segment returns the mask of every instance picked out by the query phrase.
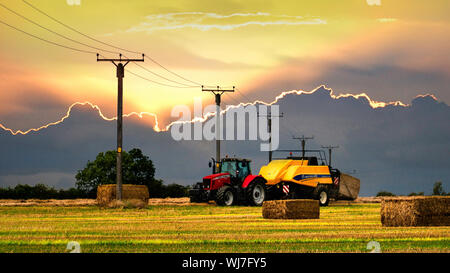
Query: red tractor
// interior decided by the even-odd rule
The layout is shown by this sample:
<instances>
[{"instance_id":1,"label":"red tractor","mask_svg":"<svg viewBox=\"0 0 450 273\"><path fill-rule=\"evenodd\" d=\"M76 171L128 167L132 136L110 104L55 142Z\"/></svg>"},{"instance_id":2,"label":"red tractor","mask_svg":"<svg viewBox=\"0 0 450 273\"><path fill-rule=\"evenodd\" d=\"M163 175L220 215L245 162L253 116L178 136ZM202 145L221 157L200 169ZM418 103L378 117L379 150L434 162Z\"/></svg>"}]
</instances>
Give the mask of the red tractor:
<instances>
[{"instance_id":1,"label":"red tractor","mask_svg":"<svg viewBox=\"0 0 450 273\"><path fill-rule=\"evenodd\" d=\"M244 204L256 206L261 206L265 199L266 193L265 180L260 175L251 175L250 163L251 161L247 159L231 158L225 158L220 162L216 162L213 158L213 163L209 163L210 167L213 167L213 173L203 178L203 182L196 183L189 193L191 202L197 203L206 202L213 200L219 205L228 206L240 204Z\"/></svg>"}]
</instances>

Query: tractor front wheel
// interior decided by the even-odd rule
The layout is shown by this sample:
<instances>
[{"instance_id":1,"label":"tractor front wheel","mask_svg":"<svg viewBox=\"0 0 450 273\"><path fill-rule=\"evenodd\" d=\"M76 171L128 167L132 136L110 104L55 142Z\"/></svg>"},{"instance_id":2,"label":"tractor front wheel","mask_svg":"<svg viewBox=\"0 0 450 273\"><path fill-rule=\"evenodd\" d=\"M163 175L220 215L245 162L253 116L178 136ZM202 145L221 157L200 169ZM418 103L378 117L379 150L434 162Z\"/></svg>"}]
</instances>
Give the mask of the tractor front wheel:
<instances>
[{"instance_id":1,"label":"tractor front wheel","mask_svg":"<svg viewBox=\"0 0 450 273\"><path fill-rule=\"evenodd\" d=\"M218 190L216 194L216 203L220 206L231 206L235 204L236 200L235 192L231 186L226 185L218 189Z\"/></svg>"},{"instance_id":2,"label":"tractor front wheel","mask_svg":"<svg viewBox=\"0 0 450 273\"><path fill-rule=\"evenodd\" d=\"M266 190L265 185L263 182L259 181L254 181L248 186L247 191L247 199L248 203L252 206L261 206L266 198Z\"/></svg>"}]
</instances>

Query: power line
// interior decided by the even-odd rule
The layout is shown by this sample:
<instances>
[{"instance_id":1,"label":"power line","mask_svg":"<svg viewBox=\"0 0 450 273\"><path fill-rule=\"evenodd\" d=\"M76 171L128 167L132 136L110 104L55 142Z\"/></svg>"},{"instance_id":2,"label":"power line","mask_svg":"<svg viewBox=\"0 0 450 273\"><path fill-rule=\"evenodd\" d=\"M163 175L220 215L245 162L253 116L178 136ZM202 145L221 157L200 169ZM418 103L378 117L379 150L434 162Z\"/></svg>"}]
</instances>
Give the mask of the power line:
<instances>
[{"instance_id":1,"label":"power line","mask_svg":"<svg viewBox=\"0 0 450 273\"><path fill-rule=\"evenodd\" d=\"M196 86L191 86L187 84L172 80L157 73L143 66L136 63L135 64L150 73L163 79L184 86L176 86L162 83L149 79L131 71L127 70L131 74L147 81L164 86L178 88L193 88L203 86L199 83L188 79L168 69L151 57L144 56L168 72L186 81L196 84ZM73 39L50 29L42 25L11 9L0 3L0 6L15 14L17 16L47 31L72 42L94 49L101 51L115 54L119 54L119 52L112 51L96 47ZM112 45L101 41L83 33L51 16L28 2L24 0L22 1L35 10L56 22L69 29L87 38L110 47L129 52L138 54L138 52L129 50ZM27 35L53 45L83 53L94 54L98 54L95 52L72 47L48 40L20 29L0 20L0 22L3 24L15 30L23 33Z\"/></svg>"},{"instance_id":2,"label":"power line","mask_svg":"<svg viewBox=\"0 0 450 273\"><path fill-rule=\"evenodd\" d=\"M229 99L230 98L233 102L237 103L237 105L241 104L242 103L238 101L232 97L229 93L225 93L226 96L227 94ZM225 102L225 104L227 104L225 101L225 100L222 99L223 102Z\"/></svg>"},{"instance_id":3,"label":"power line","mask_svg":"<svg viewBox=\"0 0 450 273\"><path fill-rule=\"evenodd\" d=\"M141 54L143 53L139 52L129 50L112 45L101 41L83 33L75 29L53 17L46 13L30 3L25 0L23 0L23 2L35 10L54 21L71 30L89 39L102 44L113 48L131 53L137 54Z\"/></svg>"},{"instance_id":4,"label":"power line","mask_svg":"<svg viewBox=\"0 0 450 273\"><path fill-rule=\"evenodd\" d=\"M239 89L236 89L237 93L242 97L247 100L251 103L255 101L253 101L251 99L241 92L240 91Z\"/></svg>"},{"instance_id":5,"label":"power line","mask_svg":"<svg viewBox=\"0 0 450 273\"><path fill-rule=\"evenodd\" d=\"M137 52L135 51L129 50L101 41L81 32L76 29L72 27L51 16L25 0L22 0L23 2L35 10L54 21L63 26L89 39L110 47L131 53L138 54L142 54L141 52ZM184 80L197 85L201 87L202 84L186 78L170 70L158 62L154 59L148 56L148 54L145 54L145 57L168 72Z\"/></svg>"},{"instance_id":6,"label":"power line","mask_svg":"<svg viewBox=\"0 0 450 273\"><path fill-rule=\"evenodd\" d=\"M14 14L19 17L43 29L58 36L75 43L94 49L106 52L115 54L119 54L119 52L116 52L103 49L86 44L70 38L64 35L54 31L28 18L9 8L1 3L0 2L0 6Z\"/></svg>"},{"instance_id":7,"label":"power line","mask_svg":"<svg viewBox=\"0 0 450 273\"><path fill-rule=\"evenodd\" d=\"M90 54L97 54L96 52L80 49L68 46L63 45L46 39L39 37L33 34L27 32L11 25L7 23L0 20L0 23L5 25L15 30L32 37L53 45L68 49L79 52Z\"/></svg>"},{"instance_id":8,"label":"power line","mask_svg":"<svg viewBox=\"0 0 450 273\"><path fill-rule=\"evenodd\" d=\"M188 79L168 69L155 60L150 57L146 54L146 56L145 57L149 59L151 61L159 66L168 72L186 81L190 82L199 86L203 85L202 84Z\"/></svg>"},{"instance_id":9,"label":"power line","mask_svg":"<svg viewBox=\"0 0 450 273\"><path fill-rule=\"evenodd\" d=\"M168 87L177 88L198 88L198 86L178 86L170 85L158 82L147 78L143 76L133 72L128 69L126 69L127 72L135 76L147 81L160 85Z\"/></svg>"},{"instance_id":10,"label":"power line","mask_svg":"<svg viewBox=\"0 0 450 273\"><path fill-rule=\"evenodd\" d=\"M180 82L169 79L157 73L152 71L144 66L137 63L133 63L137 66L154 75L170 82L186 86L187 87L201 87L201 85L192 86L184 83L180 83Z\"/></svg>"},{"instance_id":11,"label":"power line","mask_svg":"<svg viewBox=\"0 0 450 273\"><path fill-rule=\"evenodd\" d=\"M17 31L44 42L63 48L83 53L99 55L99 56L104 57L104 56L95 52L76 48L68 46L48 40L46 39L30 33L11 25L5 22L0 20L0 23L9 27ZM135 76L150 82L160 85L168 87L177 88L196 88L200 86L178 86L170 85L162 83L152 80L133 72L128 69L126 71Z\"/></svg>"},{"instance_id":12,"label":"power line","mask_svg":"<svg viewBox=\"0 0 450 273\"><path fill-rule=\"evenodd\" d=\"M94 49L114 54L121 54L118 52L112 51L92 46L88 44L83 43L68 37L52 30L42 25L11 9L1 3L0 2L0 6L14 14L19 17L45 30L58 36L75 43ZM136 65L140 67L150 73L166 80L174 83L190 87L194 87L187 84L174 81L163 76L150 70L143 66L137 63L133 63ZM196 86L195 87L200 87L200 85Z\"/></svg>"},{"instance_id":13,"label":"power line","mask_svg":"<svg viewBox=\"0 0 450 273\"><path fill-rule=\"evenodd\" d=\"M96 52L80 49L68 46L58 43L42 38L38 36L25 31L0 20L0 23L9 27L17 31L44 42L57 46L67 49L83 53L90 54L97 54ZM179 86L169 85L155 81L152 80L142 76L127 69L127 71L131 74L135 76L153 83L158 84L164 86L176 88L196 88L199 86ZM99 56L104 57L103 55L99 54Z\"/></svg>"}]
</instances>

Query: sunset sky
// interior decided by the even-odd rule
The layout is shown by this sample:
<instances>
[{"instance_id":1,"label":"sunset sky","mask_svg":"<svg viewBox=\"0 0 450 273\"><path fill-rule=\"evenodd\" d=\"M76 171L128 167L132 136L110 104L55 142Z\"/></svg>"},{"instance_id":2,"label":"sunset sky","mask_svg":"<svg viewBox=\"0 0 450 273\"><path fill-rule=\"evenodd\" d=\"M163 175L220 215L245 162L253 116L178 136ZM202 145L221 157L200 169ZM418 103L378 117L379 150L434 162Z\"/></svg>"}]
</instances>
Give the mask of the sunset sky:
<instances>
[{"instance_id":1,"label":"sunset sky","mask_svg":"<svg viewBox=\"0 0 450 273\"><path fill-rule=\"evenodd\" d=\"M154 162L158 177L169 183L191 184L209 172L206 162L214 153L214 141L174 141L168 132L157 132L152 130L156 116L162 129L175 119L170 114L173 106L181 104L192 106L195 97L204 97L204 104L213 103L213 96L199 88L176 88L163 85L189 86L201 84L227 87L236 86L239 92L223 96L224 105L253 101L273 102L276 98L284 117L280 121L280 148L298 148L299 143L291 138L293 134L315 135L308 147L319 148L323 145L340 145L333 157L336 167L346 172L356 170L356 176L362 180L361 195L373 195L381 189L405 194L414 191L430 191L434 182L443 181L447 190L450 176L447 159L450 152L450 91L450 31L449 0L394 0L234 1L159 1L137 0L129 1L81 0L81 5L68 5L76 0L26 0L33 6L66 25L96 40L92 40L61 25L20 0L0 0L0 142L5 155L0 158L0 186L43 183L60 188L74 187L76 172L100 152L115 149L116 141L114 118L116 114L117 82L115 67L110 63L96 62L96 53L115 58L120 51L129 58L141 56L104 45L109 44L131 51L142 52L174 73L170 73L147 58L143 69L131 63L127 67L124 82L124 113L145 112L149 114L140 118L134 115L124 119L124 149L141 148ZM259 141L239 142L223 142L223 152L252 159L255 173L266 161L267 155L259 150ZM89 52L83 53L47 43L39 39ZM37 129L24 135L16 130ZM150 82L131 74L135 72ZM307 92L286 92L300 89Z\"/></svg>"},{"instance_id":2,"label":"sunset sky","mask_svg":"<svg viewBox=\"0 0 450 273\"><path fill-rule=\"evenodd\" d=\"M270 100L283 91L304 89L310 90L324 84L334 90L335 94L348 93L356 94L366 92L373 100L410 102L416 95L430 93L446 103L450 102L449 81L449 0L422 1L418 0L276 1L158 1L136 0L131 1L81 0L81 5L69 5L67 0L28 0L35 6L68 25L99 40L124 48L145 53L173 71L189 79L206 85L237 86L246 98ZM15 130L35 127L60 119L72 103L79 101L89 101L99 106L106 115L112 118L115 114L116 88L117 84L113 64L96 62L95 55L75 52L48 44L0 24L0 98L3 103L0 109L0 123ZM172 106L179 104L192 104L194 97L202 96L211 102L211 95L201 92L200 88L171 88L145 81L128 73L125 78L125 93L124 112L153 112L163 117L168 115ZM0 3L31 20L80 42L111 51L117 50L95 42L65 28L39 13L20 0L9 1L1 0ZM65 45L91 51L97 51L66 40L44 30L0 6L0 20L37 36ZM147 59L145 67L170 79L190 85L192 84L166 72ZM150 79L170 85L175 84L155 76L131 63L129 70ZM233 99L225 97L225 102L246 101L242 95L234 94ZM115 57L112 53L99 52L106 56ZM129 57L134 55L123 51Z\"/></svg>"}]
</instances>

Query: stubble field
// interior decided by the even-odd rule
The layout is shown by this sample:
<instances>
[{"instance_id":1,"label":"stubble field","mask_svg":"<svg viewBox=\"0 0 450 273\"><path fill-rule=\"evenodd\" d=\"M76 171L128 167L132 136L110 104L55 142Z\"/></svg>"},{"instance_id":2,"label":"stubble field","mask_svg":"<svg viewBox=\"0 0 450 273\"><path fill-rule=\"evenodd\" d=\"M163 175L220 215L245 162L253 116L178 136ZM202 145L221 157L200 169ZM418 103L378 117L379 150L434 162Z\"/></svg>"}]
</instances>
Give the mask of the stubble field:
<instances>
[{"instance_id":1,"label":"stubble field","mask_svg":"<svg viewBox=\"0 0 450 273\"><path fill-rule=\"evenodd\" d=\"M312 220L272 220L262 219L261 207L219 207L213 204L207 205L186 205L176 202L165 204L151 201L148 209L101 209L91 204L80 206L50 206L43 204L4 206L0 206L0 252L67 252L66 247L69 241L78 241L83 252L232 252L369 252L367 246L370 241L378 241L382 252L450 252L450 227L400 227L392 228L382 227L380 221L380 204L350 203L337 204L320 209L320 219Z\"/></svg>"}]
</instances>

